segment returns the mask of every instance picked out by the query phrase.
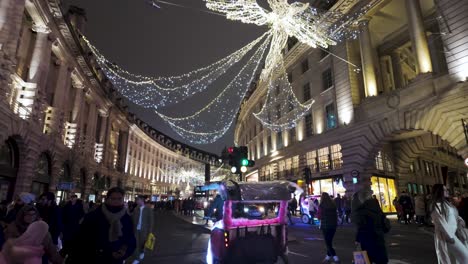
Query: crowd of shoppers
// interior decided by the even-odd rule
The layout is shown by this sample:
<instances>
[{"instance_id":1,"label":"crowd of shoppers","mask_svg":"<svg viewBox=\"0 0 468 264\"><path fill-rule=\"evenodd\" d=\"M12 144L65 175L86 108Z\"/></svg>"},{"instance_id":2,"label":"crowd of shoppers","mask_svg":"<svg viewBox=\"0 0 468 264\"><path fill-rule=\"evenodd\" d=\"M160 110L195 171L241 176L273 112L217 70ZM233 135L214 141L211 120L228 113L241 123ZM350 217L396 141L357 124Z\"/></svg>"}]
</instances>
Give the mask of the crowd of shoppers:
<instances>
[{"instance_id":1,"label":"crowd of shoppers","mask_svg":"<svg viewBox=\"0 0 468 264\"><path fill-rule=\"evenodd\" d=\"M35 199L34 195L27 193L20 193L9 206L4 203L4 208L0 208L0 263L12 264L23 263L31 264L64 263L100 263L119 264L123 262L137 264L141 262L145 254L145 241L153 230L153 211L143 197L137 197L134 207L131 203L125 206L124 200L125 192L121 189L116 187L108 190L104 204L91 202L85 203L73 194L69 196L69 200L58 206L53 193L47 192Z\"/></svg>"}]
</instances>

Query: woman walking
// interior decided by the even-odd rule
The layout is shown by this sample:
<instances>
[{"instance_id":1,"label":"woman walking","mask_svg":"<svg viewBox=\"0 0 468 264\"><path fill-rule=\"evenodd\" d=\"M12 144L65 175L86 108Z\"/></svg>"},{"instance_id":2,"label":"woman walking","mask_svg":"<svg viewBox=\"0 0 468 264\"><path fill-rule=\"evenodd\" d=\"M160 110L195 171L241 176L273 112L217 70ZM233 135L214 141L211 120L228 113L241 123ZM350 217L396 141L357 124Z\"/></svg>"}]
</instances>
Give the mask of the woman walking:
<instances>
[{"instance_id":1,"label":"woman walking","mask_svg":"<svg viewBox=\"0 0 468 264\"><path fill-rule=\"evenodd\" d=\"M337 224L337 207L333 201L330 197L328 193L324 192L321 196L321 199L317 215L317 217L321 220L320 225L327 249L327 254L322 263L331 263L329 262L338 263L340 261L333 247L333 239L336 232Z\"/></svg>"},{"instance_id":2,"label":"woman walking","mask_svg":"<svg viewBox=\"0 0 468 264\"><path fill-rule=\"evenodd\" d=\"M468 250L466 236L465 223L458 215L457 209L448 201L449 196L447 188L442 184L435 184L432 189L431 212L431 216L434 224L435 230L434 234L435 238L435 246L439 264L461 264L468 263Z\"/></svg>"}]
</instances>

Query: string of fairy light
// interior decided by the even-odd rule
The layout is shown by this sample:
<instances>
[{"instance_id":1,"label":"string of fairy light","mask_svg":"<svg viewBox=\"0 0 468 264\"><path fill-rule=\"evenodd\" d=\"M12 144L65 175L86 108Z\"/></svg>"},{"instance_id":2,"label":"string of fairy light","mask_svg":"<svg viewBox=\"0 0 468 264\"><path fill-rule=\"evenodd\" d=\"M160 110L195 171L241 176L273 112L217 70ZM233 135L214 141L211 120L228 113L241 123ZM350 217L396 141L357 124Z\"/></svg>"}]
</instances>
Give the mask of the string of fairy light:
<instances>
[{"instance_id":1,"label":"string of fairy light","mask_svg":"<svg viewBox=\"0 0 468 264\"><path fill-rule=\"evenodd\" d=\"M216 14L224 15L228 19L259 26L268 26L270 30L244 47L209 65L178 76L160 77L150 77L132 73L111 62L95 47L86 39L85 40L96 58L97 62L107 76L122 95L139 106L152 109L178 134L191 143L202 144L212 143L224 135L232 124L243 100L260 66L265 61L259 80L267 86L266 99L260 112L253 114L265 127L277 132L294 128L310 109L313 103L301 104L297 98L288 80L284 64L283 51L289 37L295 37L299 42L314 48L328 49L329 45L336 45L340 40L357 38L359 31L357 25L359 20L369 9L375 1L361 7L355 12L345 15L335 11L321 12L305 3L296 2L291 4L286 0L268 0L270 11L262 7L255 0L205 0L207 8ZM181 117L175 117L162 113L161 108L170 104L177 104L187 100L194 95L205 91L217 80L241 61L245 61L237 74L214 98L194 113ZM281 97L274 93L279 88ZM349 62L354 67L359 70L357 66Z\"/></svg>"}]
</instances>

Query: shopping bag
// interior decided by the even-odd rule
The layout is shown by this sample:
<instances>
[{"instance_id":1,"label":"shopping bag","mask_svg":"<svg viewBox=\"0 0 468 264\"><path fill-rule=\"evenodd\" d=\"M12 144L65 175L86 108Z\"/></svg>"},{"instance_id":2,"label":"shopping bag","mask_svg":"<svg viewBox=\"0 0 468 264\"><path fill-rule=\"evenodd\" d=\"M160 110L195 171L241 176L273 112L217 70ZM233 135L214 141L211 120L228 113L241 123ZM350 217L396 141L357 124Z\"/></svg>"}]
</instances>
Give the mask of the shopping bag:
<instances>
[{"instance_id":1,"label":"shopping bag","mask_svg":"<svg viewBox=\"0 0 468 264\"><path fill-rule=\"evenodd\" d=\"M146 242L145 243L145 248L148 250L152 251L154 250L155 240L155 235L152 233L150 233L147 238Z\"/></svg>"},{"instance_id":2,"label":"shopping bag","mask_svg":"<svg viewBox=\"0 0 468 264\"><path fill-rule=\"evenodd\" d=\"M368 257L367 252L368 251L354 251L353 254L354 264L371 264L371 263Z\"/></svg>"}]
</instances>

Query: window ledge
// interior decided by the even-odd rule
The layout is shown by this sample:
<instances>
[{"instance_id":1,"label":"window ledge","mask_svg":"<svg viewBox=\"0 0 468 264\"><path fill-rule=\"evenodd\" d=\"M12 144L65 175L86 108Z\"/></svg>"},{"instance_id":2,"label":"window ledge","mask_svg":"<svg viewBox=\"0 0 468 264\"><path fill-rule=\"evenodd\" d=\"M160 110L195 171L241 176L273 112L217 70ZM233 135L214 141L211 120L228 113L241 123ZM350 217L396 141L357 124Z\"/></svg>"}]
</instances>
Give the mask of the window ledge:
<instances>
[{"instance_id":1,"label":"window ledge","mask_svg":"<svg viewBox=\"0 0 468 264\"><path fill-rule=\"evenodd\" d=\"M333 88L334 90L334 86L335 85L331 86L325 90L320 93L320 95L325 95L323 94L330 92Z\"/></svg>"}]
</instances>

